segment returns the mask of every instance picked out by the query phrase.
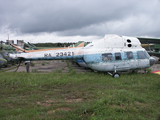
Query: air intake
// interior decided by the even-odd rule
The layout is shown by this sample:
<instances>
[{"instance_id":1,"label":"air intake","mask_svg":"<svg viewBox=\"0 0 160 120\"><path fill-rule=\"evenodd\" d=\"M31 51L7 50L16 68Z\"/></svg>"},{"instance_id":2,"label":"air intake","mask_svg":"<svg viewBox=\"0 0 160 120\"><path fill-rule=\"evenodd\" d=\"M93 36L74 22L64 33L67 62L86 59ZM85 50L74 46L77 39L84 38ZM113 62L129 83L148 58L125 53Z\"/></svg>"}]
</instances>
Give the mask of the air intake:
<instances>
[{"instance_id":1,"label":"air intake","mask_svg":"<svg viewBox=\"0 0 160 120\"><path fill-rule=\"evenodd\" d=\"M128 41L126 42L131 43L131 40L129 39L126 40Z\"/></svg>"},{"instance_id":2,"label":"air intake","mask_svg":"<svg viewBox=\"0 0 160 120\"><path fill-rule=\"evenodd\" d=\"M132 44L128 44L128 47L132 47Z\"/></svg>"}]
</instances>

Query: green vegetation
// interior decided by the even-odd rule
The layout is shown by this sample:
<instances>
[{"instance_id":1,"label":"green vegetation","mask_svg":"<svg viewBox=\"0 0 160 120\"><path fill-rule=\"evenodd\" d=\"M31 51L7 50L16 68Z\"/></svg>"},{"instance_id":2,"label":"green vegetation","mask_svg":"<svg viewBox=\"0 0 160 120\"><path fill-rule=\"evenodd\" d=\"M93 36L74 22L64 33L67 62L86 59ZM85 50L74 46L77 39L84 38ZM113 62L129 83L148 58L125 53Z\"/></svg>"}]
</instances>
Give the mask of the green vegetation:
<instances>
[{"instance_id":1,"label":"green vegetation","mask_svg":"<svg viewBox=\"0 0 160 120\"><path fill-rule=\"evenodd\" d=\"M38 72L37 69L32 69L33 74L34 73L37 73Z\"/></svg>"},{"instance_id":2,"label":"green vegetation","mask_svg":"<svg viewBox=\"0 0 160 120\"><path fill-rule=\"evenodd\" d=\"M42 49L47 48L51 47L49 48L58 47L62 47L67 46L65 47L72 46L74 43L75 47L76 47L83 42L85 41L79 41L79 42L65 43L37 43L33 44L38 48L40 49L41 48ZM85 46L91 42L85 42L84 45Z\"/></svg>"},{"instance_id":3,"label":"green vegetation","mask_svg":"<svg viewBox=\"0 0 160 120\"><path fill-rule=\"evenodd\" d=\"M75 42L71 43L39 43L33 44L37 47L62 47L66 46L67 47L71 45L76 44Z\"/></svg>"},{"instance_id":4,"label":"green vegetation","mask_svg":"<svg viewBox=\"0 0 160 120\"><path fill-rule=\"evenodd\" d=\"M45 62L43 62L42 65L43 67L45 64Z\"/></svg>"},{"instance_id":5,"label":"green vegetation","mask_svg":"<svg viewBox=\"0 0 160 120\"><path fill-rule=\"evenodd\" d=\"M69 71L71 74L75 74L77 72L70 66L69 61L65 61L67 62L67 65L69 69ZM72 63L73 63L73 62L72 61Z\"/></svg>"},{"instance_id":6,"label":"green vegetation","mask_svg":"<svg viewBox=\"0 0 160 120\"><path fill-rule=\"evenodd\" d=\"M33 66L31 67L35 66L35 63L31 61L30 64L30 66Z\"/></svg>"},{"instance_id":7,"label":"green vegetation","mask_svg":"<svg viewBox=\"0 0 160 120\"><path fill-rule=\"evenodd\" d=\"M4 73L3 72L11 70L17 68L17 66L14 66L10 68L5 70L0 70L0 73ZM1 77L0 76L0 78L1 78Z\"/></svg>"},{"instance_id":8,"label":"green vegetation","mask_svg":"<svg viewBox=\"0 0 160 120\"><path fill-rule=\"evenodd\" d=\"M149 73L147 74L122 74L120 78L113 78L109 75L98 73L87 73L83 74L81 73L50 73L46 74L38 73L30 73L28 74L23 72L19 73L4 72L0 74L0 119L3 120L9 119L14 120L25 120L32 119L39 120L43 119L48 120L52 119L55 120L106 120L160 120L160 79L159 75Z\"/></svg>"}]
</instances>

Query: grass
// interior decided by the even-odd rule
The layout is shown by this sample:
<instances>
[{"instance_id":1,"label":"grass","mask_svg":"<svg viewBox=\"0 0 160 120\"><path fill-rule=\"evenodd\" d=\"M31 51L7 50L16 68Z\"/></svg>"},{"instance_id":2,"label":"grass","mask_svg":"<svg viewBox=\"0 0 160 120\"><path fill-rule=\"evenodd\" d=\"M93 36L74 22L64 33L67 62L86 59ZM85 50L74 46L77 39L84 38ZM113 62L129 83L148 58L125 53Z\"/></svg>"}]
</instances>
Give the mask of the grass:
<instances>
[{"instance_id":1,"label":"grass","mask_svg":"<svg viewBox=\"0 0 160 120\"><path fill-rule=\"evenodd\" d=\"M38 73L32 73L28 74L23 72L19 73L3 72L5 73L0 73L0 119L3 120L10 119L15 120L20 119L33 119L37 120L42 119L51 120L49 119L58 120L80 120L84 119L89 120L156 120L160 120L160 80L159 75L148 73L150 74L122 74L120 78L112 78L111 76L99 73L84 73L86 74L78 73L50 73L46 74Z\"/></svg>"},{"instance_id":2,"label":"grass","mask_svg":"<svg viewBox=\"0 0 160 120\"><path fill-rule=\"evenodd\" d=\"M70 65L69 61L66 61L67 65L69 69L69 72L72 74L76 74L76 72ZM73 62L72 63L73 65Z\"/></svg>"}]
</instances>

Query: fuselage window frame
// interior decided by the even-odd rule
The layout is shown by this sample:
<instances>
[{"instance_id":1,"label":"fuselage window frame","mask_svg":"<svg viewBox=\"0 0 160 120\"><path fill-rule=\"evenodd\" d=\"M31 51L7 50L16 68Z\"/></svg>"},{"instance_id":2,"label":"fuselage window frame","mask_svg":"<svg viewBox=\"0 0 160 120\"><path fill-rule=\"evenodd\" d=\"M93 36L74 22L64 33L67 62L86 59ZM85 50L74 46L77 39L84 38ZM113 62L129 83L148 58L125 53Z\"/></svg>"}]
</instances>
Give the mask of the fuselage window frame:
<instances>
[{"instance_id":1,"label":"fuselage window frame","mask_svg":"<svg viewBox=\"0 0 160 120\"><path fill-rule=\"evenodd\" d=\"M146 58L150 58L150 56L147 51L144 51L144 54L148 57Z\"/></svg>"},{"instance_id":2,"label":"fuselage window frame","mask_svg":"<svg viewBox=\"0 0 160 120\"><path fill-rule=\"evenodd\" d=\"M122 60L121 54L122 53L119 52L115 53L115 60Z\"/></svg>"},{"instance_id":3,"label":"fuselage window frame","mask_svg":"<svg viewBox=\"0 0 160 120\"><path fill-rule=\"evenodd\" d=\"M113 56L112 53L105 53L103 54L102 55L102 61L112 61L113 60Z\"/></svg>"},{"instance_id":4,"label":"fuselage window frame","mask_svg":"<svg viewBox=\"0 0 160 120\"><path fill-rule=\"evenodd\" d=\"M147 57L144 51L138 51L137 54L138 59L147 59Z\"/></svg>"},{"instance_id":5,"label":"fuselage window frame","mask_svg":"<svg viewBox=\"0 0 160 120\"><path fill-rule=\"evenodd\" d=\"M134 57L133 56L133 52L129 51L127 53L126 51L127 59L133 59Z\"/></svg>"}]
</instances>

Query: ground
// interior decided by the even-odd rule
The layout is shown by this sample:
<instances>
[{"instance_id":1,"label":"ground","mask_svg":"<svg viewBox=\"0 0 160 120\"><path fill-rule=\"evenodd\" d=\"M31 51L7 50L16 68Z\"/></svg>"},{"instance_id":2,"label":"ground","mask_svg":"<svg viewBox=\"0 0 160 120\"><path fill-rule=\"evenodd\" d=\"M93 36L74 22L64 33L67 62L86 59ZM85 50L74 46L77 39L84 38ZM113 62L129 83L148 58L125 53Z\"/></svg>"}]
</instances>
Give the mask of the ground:
<instances>
[{"instance_id":1,"label":"ground","mask_svg":"<svg viewBox=\"0 0 160 120\"><path fill-rule=\"evenodd\" d=\"M77 72L85 72L90 71L92 70L81 68L83 67L79 67L76 63L72 61L60 60L52 60L48 61L44 60L46 61L31 61L30 66L30 72L54 72L52 71L61 72L70 72L71 68L72 69ZM21 65L17 71L18 72L22 72L24 71L25 73L26 69L25 63L21 63ZM15 67L14 69L8 70L8 72L15 71L16 69ZM5 70L9 68L1 68L1 70Z\"/></svg>"}]
</instances>

